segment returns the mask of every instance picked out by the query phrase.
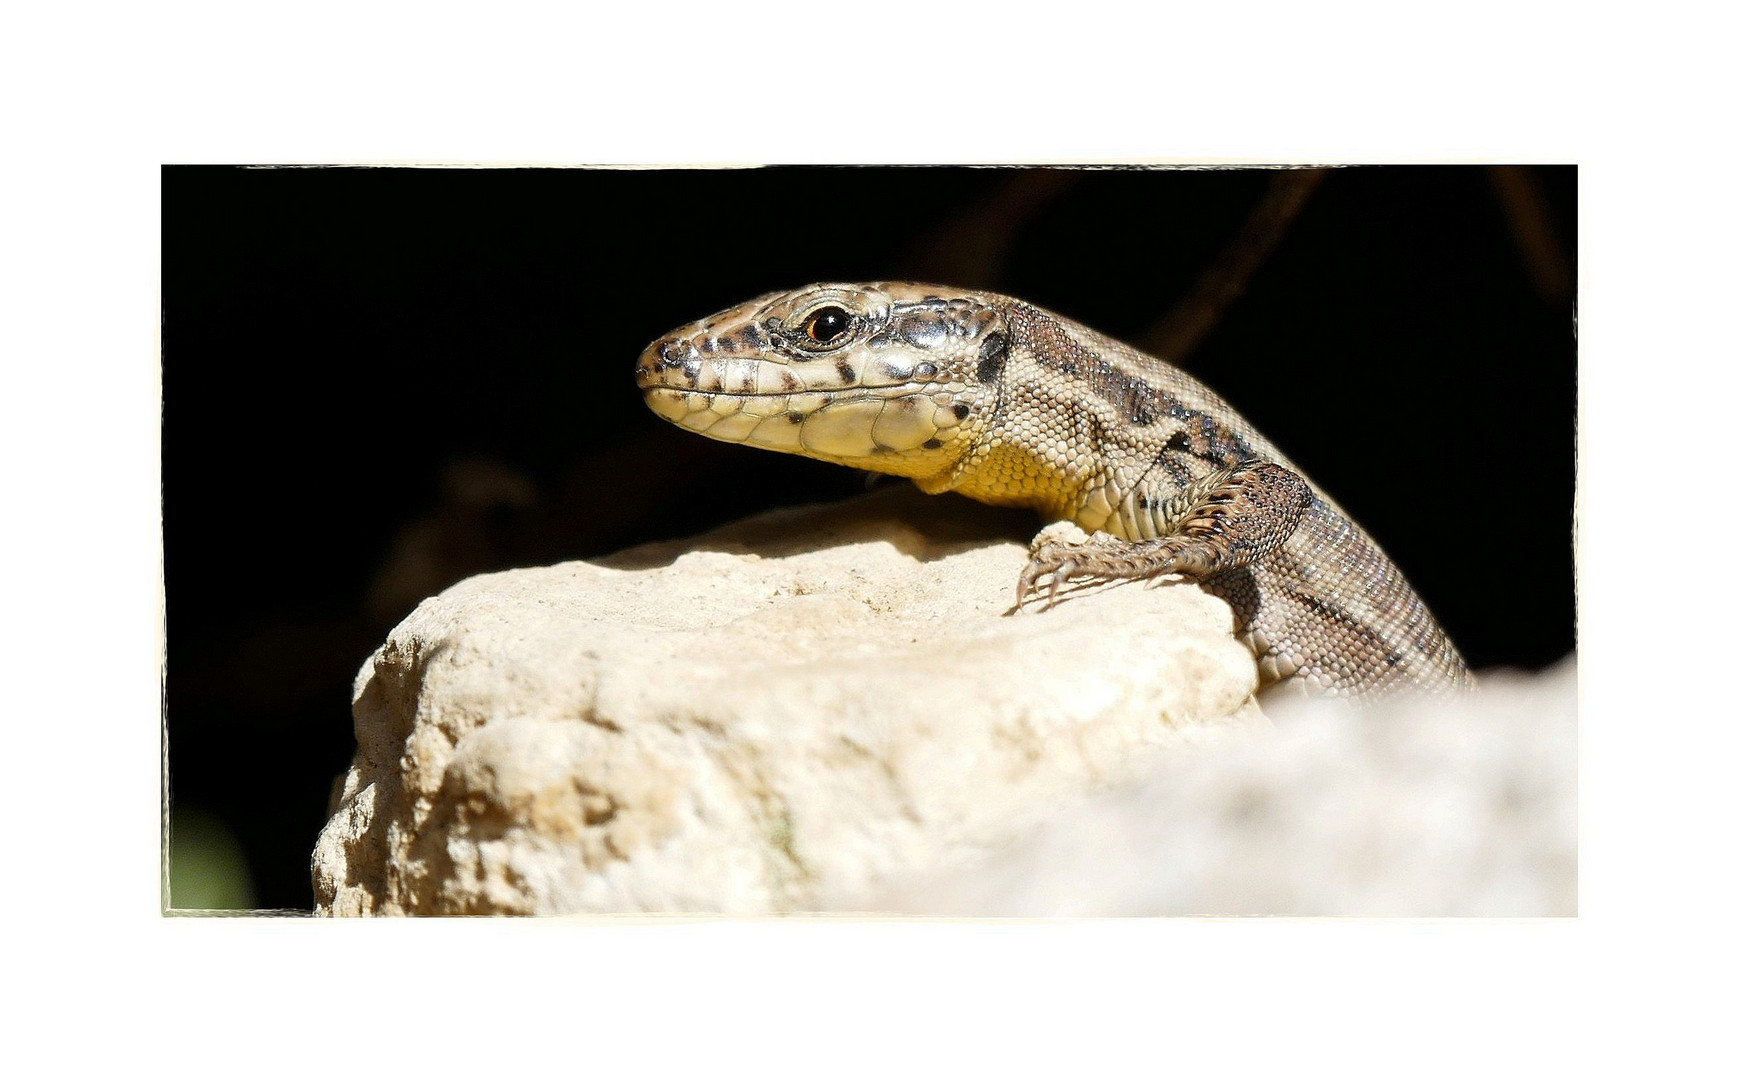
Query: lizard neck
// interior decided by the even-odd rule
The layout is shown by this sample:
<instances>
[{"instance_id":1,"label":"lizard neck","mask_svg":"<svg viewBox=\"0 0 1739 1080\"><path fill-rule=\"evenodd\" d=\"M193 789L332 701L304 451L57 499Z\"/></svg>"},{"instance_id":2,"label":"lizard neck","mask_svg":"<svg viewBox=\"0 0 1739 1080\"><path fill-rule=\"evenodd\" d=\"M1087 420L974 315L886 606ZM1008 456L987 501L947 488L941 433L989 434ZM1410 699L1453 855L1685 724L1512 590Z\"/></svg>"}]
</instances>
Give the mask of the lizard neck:
<instances>
[{"instance_id":1,"label":"lizard neck","mask_svg":"<svg viewBox=\"0 0 1739 1080\"><path fill-rule=\"evenodd\" d=\"M917 480L918 486L927 493L953 491L989 505L1020 507L1034 510L1051 520L1073 520L1090 531L1101 526L1110 513L1110 504L1089 497L1084 490L1086 477L1070 474L1021 445L992 438L963 457L951 470L941 476Z\"/></svg>"},{"instance_id":2,"label":"lizard neck","mask_svg":"<svg viewBox=\"0 0 1739 1080\"><path fill-rule=\"evenodd\" d=\"M1020 383L1018 369L1011 372L995 413L973 436L966 452L944 473L916 481L926 493L953 491L986 504L1030 508L1051 521L1070 520L1089 532L1101 529L1121 536L1134 507L1114 469L1106 469L1104 461L1079 452L1078 434L1067 429L1080 418L1070 418L1061 402L1054 400L1055 387L1042 382ZM1034 430L1068 432L1055 438L1033 437Z\"/></svg>"}]
</instances>

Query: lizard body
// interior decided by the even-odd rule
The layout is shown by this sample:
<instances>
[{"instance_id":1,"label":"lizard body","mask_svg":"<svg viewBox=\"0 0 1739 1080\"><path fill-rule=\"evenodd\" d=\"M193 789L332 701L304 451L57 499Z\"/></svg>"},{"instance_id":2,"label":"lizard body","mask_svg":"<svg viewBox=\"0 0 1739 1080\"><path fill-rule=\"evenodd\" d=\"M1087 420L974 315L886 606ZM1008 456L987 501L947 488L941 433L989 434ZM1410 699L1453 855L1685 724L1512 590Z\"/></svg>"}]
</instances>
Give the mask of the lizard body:
<instances>
[{"instance_id":1,"label":"lizard body","mask_svg":"<svg viewBox=\"0 0 1739 1080\"><path fill-rule=\"evenodd\" d=\"M1344 512L1217 395L1185 372L1095 331L1009 296L905 282L818 285L760 297L677 330L650 345L638 359L637 381L650 408L662 418L711 437L911 478L925 492L954 491L990 504L1028 507L1093 534L1083 543L1050 526L1038 533L1017 588L1016 607L1048 576L1052 603L1065 581L1183 575L1227 601L1266 685L1285 680L1334 695L1403 690L1452 690L1471 686L1471 676L1453 644L1392 562Z\"/></svg>"}]
</instances>

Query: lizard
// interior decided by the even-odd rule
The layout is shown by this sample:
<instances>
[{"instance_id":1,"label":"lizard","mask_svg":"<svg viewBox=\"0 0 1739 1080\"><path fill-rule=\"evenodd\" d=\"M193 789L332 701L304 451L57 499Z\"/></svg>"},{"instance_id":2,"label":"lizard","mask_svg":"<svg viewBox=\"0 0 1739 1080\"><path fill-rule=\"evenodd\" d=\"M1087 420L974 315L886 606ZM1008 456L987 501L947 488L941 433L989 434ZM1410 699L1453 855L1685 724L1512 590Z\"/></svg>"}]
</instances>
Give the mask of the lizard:
<instances>
[{"instance_id":1,"label":"lizard","mask_svg":"<svg viewBox=\"0 0 1739 1080\"><path fill-rule=\"evenodd\" d=\"M659 417L709 437L908 478L927 494L954 491L986 504L1033 508L1051 522L1032 541L1010 614L1048 583L1049 607L1066 583L1178 577L1195 582L1230 605L1239 639L1254 653L1261 690L1283 682L1312 694L1349 697L1400 691L1457 691L1472 687L1472 676L1455 646L1403 575L1372 538L1224 400L1192 376L1163 361L1038 306L1002 294L908 282L822 283L763 295L654 340L638 357L635 379L647 405Z\"/></svg>"}]
</instances>

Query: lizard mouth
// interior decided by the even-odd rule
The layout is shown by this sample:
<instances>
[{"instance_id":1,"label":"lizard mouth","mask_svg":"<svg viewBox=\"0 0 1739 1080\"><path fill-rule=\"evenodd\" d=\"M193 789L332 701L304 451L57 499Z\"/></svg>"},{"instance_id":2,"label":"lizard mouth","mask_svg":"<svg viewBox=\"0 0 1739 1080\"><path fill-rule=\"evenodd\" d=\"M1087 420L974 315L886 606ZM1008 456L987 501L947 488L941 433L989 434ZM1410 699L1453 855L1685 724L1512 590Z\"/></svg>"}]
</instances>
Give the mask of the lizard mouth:
<instances>
[{"instance_id":1,"label":"lizard mouth","mask_svg":"<svg viewBox=\"0 0 1739 1080\"><path fill-rule=\"evenodd\" d=\"M647 405L654 413L681 426L704 432L717 419L744 414L763 419L782 417L789 423L798 423L826 409L866 405L881 407L907 402L935 404L929 393L935 388L916 382L880 387L863 387L767 393L695 390L685 386L642 380L640 387Z\"/></svg>"},{"instance_id":2,"label":"lizard mouth","mask_svg":"<svg viewBox=\"0 0 1739 1080\"><path fill-rule=\"evenodd\" d=\"M912 382L880 386L849 386L836 388L800 389L769 392L740 392L724 390L701 390L679 383L642 381L639 387L650 403L652 395L661 393L712 400L751 402L772 401L784 399L816 399L815 406L868 399L886 401L917 394L933 394L937 388L920 382Z\"/></svg>"},{"instance_id":3,"label":"lizard mouth","mask_svg":"<svg viewBox=\"0 0 1739 1080\"><path fill-rule=\"evenodd\" d=\"M700 392L666 385L641 385L648 408L663 419L713 439L817 457L876 471L914 474L919 462L947 449L961 433L961 413L948 403L940 403L924 384L910 383L895 386L787 393Z\"/></svg>"}]
</instances>

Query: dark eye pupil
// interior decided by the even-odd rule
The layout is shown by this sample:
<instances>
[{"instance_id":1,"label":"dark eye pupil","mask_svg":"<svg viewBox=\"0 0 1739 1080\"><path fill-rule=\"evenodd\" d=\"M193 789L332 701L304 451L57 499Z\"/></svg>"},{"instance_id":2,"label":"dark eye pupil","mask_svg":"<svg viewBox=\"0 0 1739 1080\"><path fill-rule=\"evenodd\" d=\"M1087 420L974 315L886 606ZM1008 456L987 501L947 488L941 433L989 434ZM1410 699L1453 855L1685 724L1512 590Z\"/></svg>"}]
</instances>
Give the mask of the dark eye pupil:
<instances>
[{"instance_id":1,"label":"dark eye pupil","mask_svg":"<svg viewBox=\"0 0 1739 1080\"><path fill-rule=\"evenodd\" d=\"M818 343L829 343L846 332L850 324L850 315L839 307L827 307L813 313L805 330L811 338Z\"/></svg>"}]
</instances>

